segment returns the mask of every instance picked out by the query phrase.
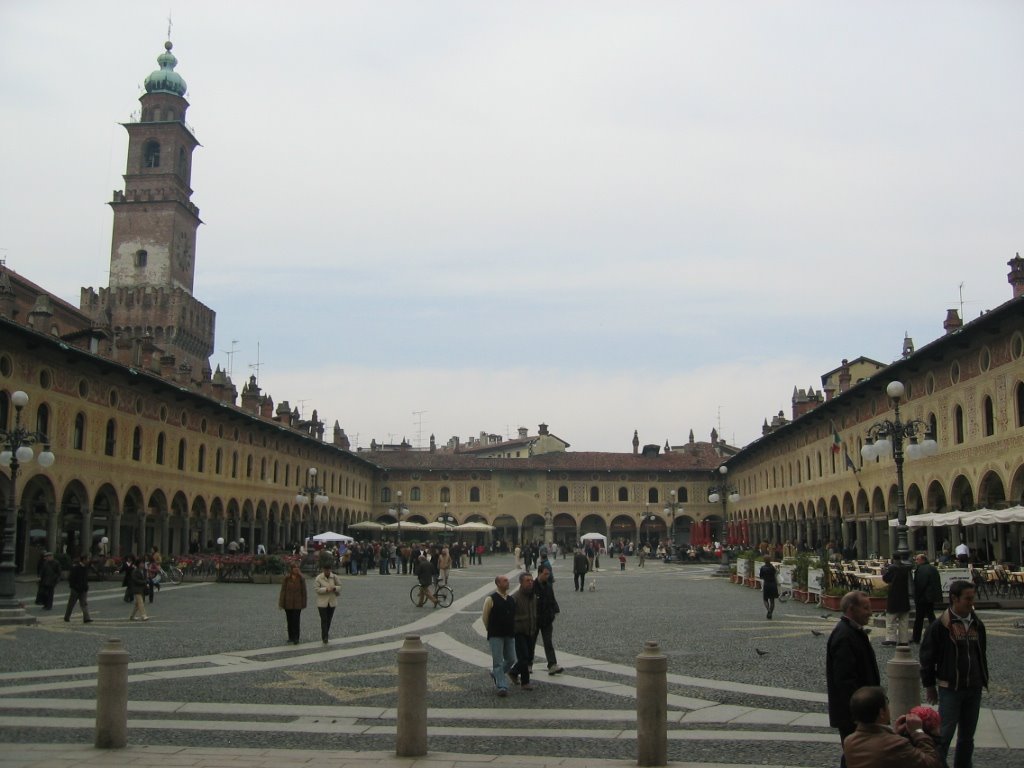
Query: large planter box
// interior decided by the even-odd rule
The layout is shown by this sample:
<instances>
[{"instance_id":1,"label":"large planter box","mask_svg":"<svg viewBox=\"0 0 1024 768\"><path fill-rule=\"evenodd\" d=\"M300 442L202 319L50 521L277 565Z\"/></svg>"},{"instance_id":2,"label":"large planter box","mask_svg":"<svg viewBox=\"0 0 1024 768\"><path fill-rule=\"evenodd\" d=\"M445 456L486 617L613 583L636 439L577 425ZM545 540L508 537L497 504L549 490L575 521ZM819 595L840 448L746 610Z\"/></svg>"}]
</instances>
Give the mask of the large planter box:
<instances>
[{"instance_id":1,"label":"large planter box","mask_svg":"<svg viewBox=\"0 0 1024 768\"><path fill-rule=\"evenodd\" d=\"M251 578L253 583L260 584L267 584L271 583L271 574L253 574Z\"/></svg>"},{"instance_id":2,"label":"large planter box","mask_svg":"<svg viewBox=\"0 0 1024 768\"><path fill-rule=\"evenodd\" d=\"M821 607L833 611L838 611L841 598L839 595L822 595L821 602Z\"/></svg>"},{"instance_id":3,"label":"large planter box","mask_svg":"<svg viewBox=\"0 0 1024 768\"><path fill-rule=\"evenodd\" d=\"M757 588L756 579L751 577L745 578L743 580L744 585L750 588Z\"/></svg>"},{"instance_id":4,"label":"large planter box","mask_svg":"<svg viewBox=\"0 0 1024 768\"><path fill-rule=\"evenodd\" d=\"M828 610L839 611L839 606L842 596L836 595L822 595L821 606ZM884 613L886 609L886 603L887 601L885 597L869 597L872 613Z\"/></svg>"}]
</instances>

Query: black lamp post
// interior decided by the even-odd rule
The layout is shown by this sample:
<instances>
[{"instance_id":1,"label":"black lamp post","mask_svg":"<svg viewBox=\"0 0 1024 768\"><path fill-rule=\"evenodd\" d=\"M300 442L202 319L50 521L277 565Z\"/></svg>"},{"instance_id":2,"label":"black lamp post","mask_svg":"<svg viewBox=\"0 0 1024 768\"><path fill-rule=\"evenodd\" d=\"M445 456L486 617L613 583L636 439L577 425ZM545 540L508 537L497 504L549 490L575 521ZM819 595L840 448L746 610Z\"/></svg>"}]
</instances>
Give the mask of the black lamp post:
<instances>
[{"instance_id":1,"label":"black lamp post","mask_svg":"<svg viewBox=\"0 0 1024 768\"><path fill-rule=\"evenodd\" d=\"M308 501L310 508L310 517L312 517L314 509L314 504L325 505L329 502L329 497L324 493L324 489L315 483L318 472L317 468L311 466L308 470L308 476L307 485L302 488L297 494L295 498L296 502L301 505ZM308 535L308 520L302 520L302 537L304 546Z\"/></svg>"},{"instance_id":2,"label":"black lamp post","mask_svg":"<svg viewBox=\"0 0 1024 768\"><path fill-rule=\"evenodd\" d=\"M906 562L909 554L908 529L906 522L906 512L903 468L904 458L921 458L936 455L938 448L929 424L920 420L900 421L900 403L905 393L905 388L901 381L891 381L885 389L894 406L894 419L879 421L868 428L866 442L860 451L864 461L870 461L891 453L896 466L897 480L897 536L895 556ZM910 442L904 451L904 439ZM923 434L923 440L918 440Z\"/></svg>"},{"instance_id":3,"label":"black lamp post","mask_svg":"<svg viewBox=\"0 0 1024 768\"><path fill-rule=\"evenodd\" d=\"M448 537L452 536L451 527L458 522L454 517L447 514L448 503L444 502L444 512L438 519L438 521L443 523L445 527L444 536Z\"/></svg>"},{"instance_id":4,"label":"black lamp post","mask_svg":"<svg viewBox=\"0 0 1024 768\"><path fill-rule=\"evenodd\" d=\"M2 551L0 555L0 625L21 624L34 624L37 620L28 614L16 598L15 571L15 546L18 502L16 483L20 467L36 459L32 445L39 443L44 446L38 457L39 465L44 468L52 466L56 458L50 449L48 437L43 433L29 430L21 425L21 412L30 400L26 392L18 390L11 394L11 401L15 408L14 428L10 430L0 429L0 465L8 467L10 474L10 487L4 516ZM50 548L55 543L49 542Z\"/></svg>"},{"instance_id":5,"label":"black lamp post","mask_svg":"<svg viewBox=\"0 0 1024 768\"><path fill-rule=\"evenodd\" d=\"M640 512L640 525L638 531L638 548L644 544L643 529L644 522L652 523L658 519L657 515L650 512L650 505L648 504L644 511Z\"/></svg>"},{"instance_id":6,"label":"black lamp post","mask_svg":"<svg viewBox=\"0 0 1024 768\"><path fill-rule=\"evenodd\" d=\"M722 508L722 525L726 527L727 517L727 503L737 503L741 498L736 488L728 483L726 479L729 468L723 463L717 468L718 475L717 484L709 489L708 501L713 504L721 502ZM728 576L732 574L729 564L729 558L728 549L723 545L719 566L713 575L720 576Z\"/></svg>"},{"instance_id":7,"label":"black lamp post","mask_svg":"<svg viewBox=\"0 0 1024 768\"><path fill-rule=\"evenodd\" d=\"M677 514L684 510L679 505L677 498L677 491L673 489L669 491L669 498L664 509L664 513L668 519L669 541L673 551L668 554L674 554L675 545L674 519Z\"/></svg>"}]
</instances>

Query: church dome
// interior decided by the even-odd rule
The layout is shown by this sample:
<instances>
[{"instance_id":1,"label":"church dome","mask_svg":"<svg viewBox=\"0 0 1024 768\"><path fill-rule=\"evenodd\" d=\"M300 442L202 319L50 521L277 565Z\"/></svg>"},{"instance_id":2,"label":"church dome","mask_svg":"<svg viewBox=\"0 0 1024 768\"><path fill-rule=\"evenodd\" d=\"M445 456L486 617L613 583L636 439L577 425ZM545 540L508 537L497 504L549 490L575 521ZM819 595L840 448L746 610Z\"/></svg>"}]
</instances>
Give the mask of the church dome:
<instances>
[{"instance_id":1,"label":"church dome","mask_svg":"<svg viewBox=\"0 0 1024 768\"><path fill-rule=\"evenodd\" d=\"M148 93L159 92L166 92L175 94L183 97L187 87L183 78L173 70L178 61L171 51L173 44L168 40L164 45L166 51L156 58L161 69L156 70L146 77L144 84L145 89Z\"/></svg>"}]
</instances>

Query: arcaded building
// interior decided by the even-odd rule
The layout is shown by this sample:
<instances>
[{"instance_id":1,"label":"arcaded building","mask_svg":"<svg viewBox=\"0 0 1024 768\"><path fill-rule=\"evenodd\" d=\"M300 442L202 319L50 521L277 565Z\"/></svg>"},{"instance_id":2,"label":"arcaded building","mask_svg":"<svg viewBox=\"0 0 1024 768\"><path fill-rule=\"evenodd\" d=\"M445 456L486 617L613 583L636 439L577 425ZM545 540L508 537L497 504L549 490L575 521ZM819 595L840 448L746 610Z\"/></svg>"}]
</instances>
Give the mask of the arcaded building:
<instances>
[{"instance_id":1,"label":"arcaded building","mask_svg":"<svg viewBox=\"0 0 1024 768\"><path fill-rule=\"evenodd\" d=\"M124 125L129 138L123 189L114 192L109 286L82 289L79 308L68 304L7 266L0 265L0 428L11 431L16 419L10 394L21 389L30 395L20 425L46 435L58 460L51 468L25 463L16 478L16 563L31 572L41 546L74 554L106 538L114 554L157 547L169 555L216 546L218 539L239 541L244 551L285 548L320 530L346 531L360 521L482 522L495 527L493 536L512 543L528 540L571 542L592 531L616 539L687 542L794 539L818 547L830 539L864 553L887 553L892 547L888 523L895 513L895 475L891 461L861 463L859 450L870 425L890 412L884 385L899 377L908 387L902 415L935 427L939 455L907 463L907 507L912 512L1019 505L1024 497L1024 268L1019 257L1011 261L1012 300L967 324L953 313L941 338L915 351L909 340L900 359L891 365L858 357L823 376L820 390L794 390L792 414L773 417L762 438L740 450L715 435L674 446L643 445L635 433L622 453L572 451L568 436L556 436L545 423L507 440L495 435L416 450L407 443L355 452L337 421L328 435L316 412L306 421L285 400L275 403L252 376L239 390L224 371L210 367L216 313L194 296L200 209L192 202L193 129L186 124L186 87L168 43L146 83L138 119ZM1020 563L1021 531L1015 524L966 531L972 545ZM930 529L914 546L932 548L953 532ZM9 470L0 470L0 495L7 500L12 489Z\"/></svg>"}]
</instances>

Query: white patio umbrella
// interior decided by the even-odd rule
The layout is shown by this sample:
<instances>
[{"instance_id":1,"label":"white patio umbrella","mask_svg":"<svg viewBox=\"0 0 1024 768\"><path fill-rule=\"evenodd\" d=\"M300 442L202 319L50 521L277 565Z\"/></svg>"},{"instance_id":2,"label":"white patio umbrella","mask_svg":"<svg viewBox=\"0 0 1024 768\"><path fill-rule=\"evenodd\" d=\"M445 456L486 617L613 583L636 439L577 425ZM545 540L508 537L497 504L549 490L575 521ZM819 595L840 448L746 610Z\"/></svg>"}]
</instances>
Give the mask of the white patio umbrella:
<instances>
[{"instance_id":1,"label":"white patio umbrella","mask_svg":"<svg viewBox=\"0 0 1024 768\"><path fill-rule=\"evenodd\" d=\"M312 537L314 541L323 542L351 542L355 540L352 537L331 531L326 531Z\"/></svg>"},{"instance_id":2,"label":"white patio umbrella","mask_svg":"<svg viewBox=\"0 0 1024 768\"><path fill-rule=\"evenodd\" d=\"M583 541L598 540L602 541L606 541L606 536L602 534L595 532L584 534L579 538Z\"/></svg>"},{"instance_id":3,"label":"white patio umbrella","mask_svg":"<svg viewBox=\"0 0 1024 768\"><path fill-rule=\"evenodd\" d=\"M464 532L491 532L495 530L495 526L480 522L469 522L454 526L456 530Z\"/></svg>"},{"instance_id":4,"label":"white patio umbrella","mask_svg":"<svg viewBox=\"0 0 1024 768\"><path fill-rule=\"evenodd\" d=\"M425 529L425 524L410 521L401 523L401 529L407 531L421 531ZM399 531L399 523L395 522L383 526L383 530L388 531Z\"/></svg>"},{"instance_id":5,"label":"white patio umbrella","mask_svg":"<svg viewBox=\"0 0 1024 768\"><path fill-rule=\"evenodd\" d=\"M420 524L417 530L433 532L444 532L449 531L455 528L454 526L435 521L424 524Z\"/></svg>"},{"instance_id":6,"label":"white patio umbrella","mask_svg":"<svg viewBox=\"0 0 1024 768\"><path fill-rule=\"evenodd\" d=\"M384 526L380 523L372 521L366 520L348 526L350 530L371 531L380 531Z\"/></svg>"}]
</instances>

